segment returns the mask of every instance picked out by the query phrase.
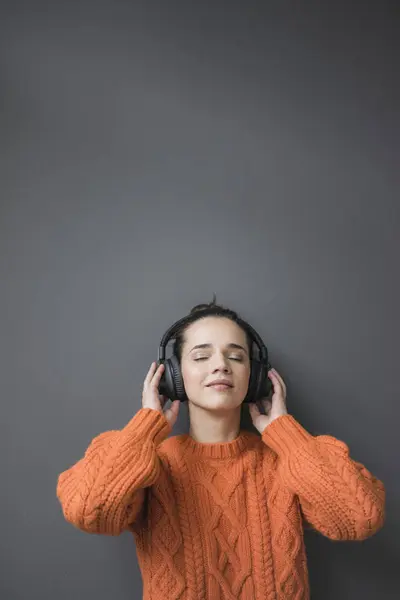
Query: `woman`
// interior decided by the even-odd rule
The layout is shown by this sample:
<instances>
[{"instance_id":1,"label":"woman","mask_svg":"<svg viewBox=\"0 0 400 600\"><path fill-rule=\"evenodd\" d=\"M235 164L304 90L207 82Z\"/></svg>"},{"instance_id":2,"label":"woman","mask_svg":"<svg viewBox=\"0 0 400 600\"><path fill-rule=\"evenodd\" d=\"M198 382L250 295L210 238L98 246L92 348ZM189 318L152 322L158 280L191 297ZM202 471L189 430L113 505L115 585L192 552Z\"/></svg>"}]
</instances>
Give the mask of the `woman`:
<instances>
[{"instance_id":1,"label":"woman","mask_svg":"<svg viewBox=\"0 0 400 600\"><path fill-rule=\"evenodd\" d=\"M144 380L141 408L122 430L104 432L94 438L82 458L74 465L59 475L57 493L65 518L76 527L89 533L118 535L125 531L133 532L143 580L143 600L226 600L303 600L309 598L308 574L303 536L304 523L333 540L364 540L379 530L384 522L385 486L361 464L350 459L347 444L329 435L313 436L286 410L286 385L275 368L267 372L273 387L272 398L249 404L252 421L260 435L240 428L240 418L250 378L251 338L237 322L237 313L214 303L193 308L185 326L175 337L174 354L178 357L188 402L190 421L189 434L168 437L178 416L180 401L175 399L167 409L166 398L158 392L165 365L153 362Z\"/></svg>"}]
</instances>

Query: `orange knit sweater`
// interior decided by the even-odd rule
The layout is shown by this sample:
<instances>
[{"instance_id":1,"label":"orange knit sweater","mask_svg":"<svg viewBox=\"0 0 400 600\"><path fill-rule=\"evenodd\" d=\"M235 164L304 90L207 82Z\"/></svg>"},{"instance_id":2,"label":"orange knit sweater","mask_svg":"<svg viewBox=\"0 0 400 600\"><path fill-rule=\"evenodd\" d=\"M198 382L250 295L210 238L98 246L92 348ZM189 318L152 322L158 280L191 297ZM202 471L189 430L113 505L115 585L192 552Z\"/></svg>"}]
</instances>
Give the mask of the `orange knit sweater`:
<instances>
[{"instance_id":1,"label":"orange knit sweater","mask_svg":"<svg viewBox=\"0 0 400 600\"><path fill-rule=\"evenodd\" d=\"M202 444L185 434L168 437L171 427L162 413L142 407L123 429L104 432L94 438L82 458L58 477L57 494L65 519L81 530L95 534L118 535L125 531L133 532L143 583L143 600L305 600L309 598L308 572L303 537L303 520L332 540L364 540L383 526L385 509L385 487L363 465L351 459L346 444L329 435L312 436L290 415L284 415L275 420L259 435L243 430L233 442Z\"/></svg>"}]
</instances>

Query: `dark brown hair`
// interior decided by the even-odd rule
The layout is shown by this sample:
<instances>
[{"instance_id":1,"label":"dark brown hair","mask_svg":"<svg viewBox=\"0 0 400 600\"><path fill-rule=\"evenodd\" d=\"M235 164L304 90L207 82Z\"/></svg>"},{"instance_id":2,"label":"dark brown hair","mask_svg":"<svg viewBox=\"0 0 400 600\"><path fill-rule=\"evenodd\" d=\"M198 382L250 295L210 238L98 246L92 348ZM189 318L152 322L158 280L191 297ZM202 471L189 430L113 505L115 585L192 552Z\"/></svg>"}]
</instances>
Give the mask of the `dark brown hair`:
<instances>
[{"instance_id":1,"label":"dark brown hair","mask_svg":"<svg viewBox=\"0 0 400 600\"><path fill-rule=\"evenodd\" d=\"M222 305L216 303L216 295L214 292L212 302L195 305L190 311L190 312L179 329L175 332L174 339L173 352L178 358L180 364L182 353L182 349L185 339L185 332L189 325L198 320L210 316L215 316L229 319L241 326L238 320L241 318L238 313ZM246 334L248 348L250 359L252 355L253 340L249 333L243 329Z\"/></svg>"}]
</instances>

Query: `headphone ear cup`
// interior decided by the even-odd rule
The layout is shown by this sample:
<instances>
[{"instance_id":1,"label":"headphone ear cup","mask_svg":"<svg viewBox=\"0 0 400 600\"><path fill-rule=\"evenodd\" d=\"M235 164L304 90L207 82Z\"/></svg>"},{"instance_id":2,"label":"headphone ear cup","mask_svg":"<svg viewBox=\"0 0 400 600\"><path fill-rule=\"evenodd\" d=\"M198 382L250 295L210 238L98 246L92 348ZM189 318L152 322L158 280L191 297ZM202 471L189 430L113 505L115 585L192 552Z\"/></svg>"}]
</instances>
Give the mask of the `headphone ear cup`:
<instances>
[{"instance_id":1,"label":"headphone ear cup","mask_svg":"<svg viewBox=\"0 0 400 600\"><path fill-rule=\"evenodd\" d=\"M244 402L254 402L257 389L258 373L258 368L257 361L253 358L250 362L250 366L251 368L249 380L248 391L245 397Z\"/></svg>"},{"instance_id":2,"label":"headphone ear cup","mask_svg":"<svg viewBox=\"0 0 400 600\"><path fill-rule=\"evenodd\" d=\"M163 362L165 370L160 380L158 390L160 395L163 395L173 401L177 399L183 402L188 399L187 398L185 391L180 367L178 358L173 354L170 358L163 360L158 363Z\"/></svg>"},{"instance_id":3,"label":"headphone ear cup","mask_svg":"<svg viewBox=\"0 0 400 600\"><path fill-rule=\"evenodd\" d=\"M181 370L178 358L176 355L172 355L170 359L169 358L171 374L173 382L173 388L175 395L170 399L173 400L177 399L182 402L188 399L187 398L184 386Z\"/></svg>"},{"instance_id":4,"label":"headphone ear cup","mask_svg":"<svg viewBox=\"0 0 400 600\"><path fill-rule=\"evenodd\" d=\"M256 359L251 359L251 371L248 392L244 401L245 402L255 402L269 396L272 387L271 382L268 376L268 372L269 364L268 366Z\"/></svg>"},{"instance_id":5,"label":"headphone ear cup","mask_svg":"<svg viewBox=\"0 0 400 600\"><path fill-rule=\"evenodd\" d=\"M272 383L268 375L269 365L268 367L263 364L260 368L260 375L258 387L258 399L269 397L272 389Z\"/></svg>"},{"instance_id":6,"label":"headphone ear cup","mask_svg":"<svg viewBox=\"0 0 400 600\"><path fill-rule=\"evenodd\" d=\"M164 371L162 375L159 383L158 390L159 394L165 396L170 399L176 397L174 386L174 381L171 363L170 359L166 359L158 362L158 365L162 363L164 364Z\"/></svg>"}]
</instances>

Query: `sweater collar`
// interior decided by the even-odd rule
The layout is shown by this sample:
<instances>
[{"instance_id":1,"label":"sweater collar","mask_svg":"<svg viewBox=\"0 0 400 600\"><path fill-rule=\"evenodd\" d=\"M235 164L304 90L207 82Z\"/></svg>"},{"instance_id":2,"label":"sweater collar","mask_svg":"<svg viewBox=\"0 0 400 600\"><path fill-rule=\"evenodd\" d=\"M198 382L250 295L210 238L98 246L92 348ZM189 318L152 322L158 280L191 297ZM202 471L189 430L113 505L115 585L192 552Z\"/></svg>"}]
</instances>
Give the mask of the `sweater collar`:
<instances>
[{"instance_id":1,"label":"sweater collar","mask_svg":"<svg viewBox=\"0 0 400 600\"><path fill-rule=\"evenodd\" d=\"M189 454L197 458L215 458L219 459L228 458L234 458L240 455L246 448L248 444L248 432L245 430L241 430L237 438L229 442L211 443L203 443L195 440L188 434L181 435L181 448L185 454Z\"/></svg>"}]
</instances>

